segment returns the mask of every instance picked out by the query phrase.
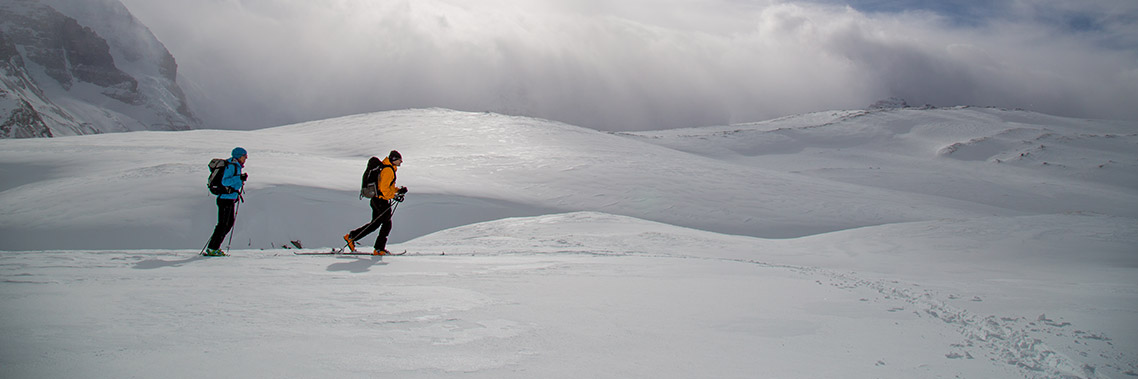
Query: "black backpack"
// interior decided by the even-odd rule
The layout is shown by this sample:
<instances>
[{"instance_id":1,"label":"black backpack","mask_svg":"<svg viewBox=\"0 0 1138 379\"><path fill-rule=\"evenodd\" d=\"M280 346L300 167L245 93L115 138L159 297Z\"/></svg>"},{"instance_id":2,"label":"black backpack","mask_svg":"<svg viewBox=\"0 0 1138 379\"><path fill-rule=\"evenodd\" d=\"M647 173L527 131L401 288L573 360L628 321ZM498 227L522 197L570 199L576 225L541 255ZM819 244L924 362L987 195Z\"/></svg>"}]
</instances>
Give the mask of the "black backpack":
<instances>
[{"instance_id":1,"label":"black backpack","mask_svg":"<svg viewBox=\"0 0 1138 379\"><path fill-rule=\"evenodd\" d=\"M225 159L215 158L210 161L209 166L211 172L208 179L207 186L212 194L217 195L230 194L236 192L233 188L222 185L222 179L224 175L224 172L228 165L234 164Z\"/></svg>"},{"instance_id":2,"label":"black backpack","mask_svg":"<svg viewBox=\"0 0 1138 379\"><path fill-rule=\"evenodd\" d=\"M362 176L360 198L374 198L377 194L377 183L380 172L384 166L379 158L373 156L368 160L366 168Z\"/></svg>"},{"instance_id":3,"label":"black backpack","mask_svg":"<svg viewBox=\"0 0 1138 379\"><path fill-rule=\"evenodd\" d=\"M377 188L377 184L381 171L385 168L394 166L384 164L382 160L373 156L368 160L367 167L364 172L362 178L360 196L361 199L366 198L370 199L378 196L379 192Z\"/></svg>"}]
</instances>

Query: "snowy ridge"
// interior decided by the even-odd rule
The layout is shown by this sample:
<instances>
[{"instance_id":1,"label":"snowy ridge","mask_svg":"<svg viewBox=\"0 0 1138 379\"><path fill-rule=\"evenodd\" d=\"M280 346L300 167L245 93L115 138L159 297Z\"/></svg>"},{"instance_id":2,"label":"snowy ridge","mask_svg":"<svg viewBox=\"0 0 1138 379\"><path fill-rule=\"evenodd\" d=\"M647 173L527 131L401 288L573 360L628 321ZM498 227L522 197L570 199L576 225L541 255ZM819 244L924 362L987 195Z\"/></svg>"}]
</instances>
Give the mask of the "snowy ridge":
<instances>
[{"instance_id":1,"label":"snowy ridge","mask_svg":"<svg viewBox=\"0 0 1138 379\"><path fill-rule=\"evenodd\" d=\"M1138 144L1135 126L1127 122L1070 119L1029 112L990 108L960 107L953 108L823 112L734 127L714 127L624 134L652 143L739 164L774 169L848 183L957 199L1033 213L1049 213L1069 211L1121 212L1135 217L1138 208L1118 209L1114 204L1135 202L1133 195L1138 189L1138 162L1131 153ZM1095 204L1096 199L1120 200Z\"/></svg>"}]
</instances>

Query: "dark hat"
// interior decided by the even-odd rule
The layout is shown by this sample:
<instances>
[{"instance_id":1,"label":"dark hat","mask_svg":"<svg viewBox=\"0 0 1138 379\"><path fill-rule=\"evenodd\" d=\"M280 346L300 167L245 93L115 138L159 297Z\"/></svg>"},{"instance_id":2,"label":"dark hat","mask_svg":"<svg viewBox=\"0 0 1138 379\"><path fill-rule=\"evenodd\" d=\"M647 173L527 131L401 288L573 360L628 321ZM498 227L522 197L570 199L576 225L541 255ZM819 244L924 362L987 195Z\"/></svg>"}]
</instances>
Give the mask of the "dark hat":
<instances>
[{"instance_id":1,"label":"dark hat","mask_svg":"<svg viewBox=\"0 0 1138 379\"><path fill-rule=\"evenodd\" d=\"M394 150L393 150L389 153L389 157L388 157L390 161L400 160L402 159L401 155L398 151Z\"/></svg>"}]
</instances>

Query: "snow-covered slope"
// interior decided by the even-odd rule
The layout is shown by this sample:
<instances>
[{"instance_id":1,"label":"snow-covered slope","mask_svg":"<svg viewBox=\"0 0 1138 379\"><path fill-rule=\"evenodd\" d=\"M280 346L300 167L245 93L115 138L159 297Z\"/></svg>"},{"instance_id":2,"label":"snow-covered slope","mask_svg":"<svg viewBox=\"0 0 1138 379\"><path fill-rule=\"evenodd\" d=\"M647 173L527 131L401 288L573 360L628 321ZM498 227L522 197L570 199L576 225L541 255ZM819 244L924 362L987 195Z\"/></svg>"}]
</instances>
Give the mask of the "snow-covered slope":
<instances>
[{"instance_id":1,"label":"snow-covered slope","mask_svg":"<svg viewBox=\"0 0 1138 379\"><path fill-rule=\"evenodd\" d=\"M538 119L432 109L374 113L254 131L143 132L0 142L0 250L0 339L0 377L141 376L314 377L828 377L873 378L952 377L1126 377L1138 374L1138 252L1138 188L1134 180L1136 136L1131 125L984 108L824 112L752 124L616 135ZM392 250L411 252L398 258L297 256L278 247L298 239L312 251L325 250L370 216L356 189L367 157L401 150L399 182L412 190L396 214ZM250 150L248 190L234 232L232 258L195 257L216 221L216 208L205 188L208 161L239 145Z\"/></svg>"},{"instance_id":2,"label":"snow-covered slope","mask_svg":"<svg viewBox=\"0 0 1138 379\"><path fill-rule=\"evenodd\" d=\"M3 248L195 247L215 221L212 198L204 189L205 164L211 157L224 157L233 146L245 146L252 154L246 170L252 177L237 227L241 246L263 248L296 240L329 245L361 221L364 204L354 196L366 158L398 148L408 161L400 172L400 183L411 188L411 199L400 212L407 219L395 233L396 241L458 225L504 217L588 210L622 215L724 233L769 237L793 237L871 225L950 218L1024 215L1073 211L1087 211L1134 217L1136 209L1118 205L1138 203L1134 185L1111 185L1081 178L1078 170L1125 171L1135 163L1123 157L1101 158L1094 154L1126 154L1116 150L1076 151L1077 144L1058 142L1049 150L1083 154L1089 159L1117 162L1100 169L1062 166L1022 167L1013 162L962 161L936 154L956 139L918 140L927 152L909 152L916 143L900 144L901 154L871 145L854 145L817 152L803 148L800 154L724 157L711 153L693 154L651 144L668 140L629 138L537 119L434 109L375 113L254 131L200 131L96 136L55 141L4 141L0 161L7 179L0 202ZM824 127L800 129L820 134L814 140L869 139L856 133L876 135L886 143L912 138L862 116L835 126L827 133ZM1119 146L1133 143L1134 135L1100 137ZM701 147L684 141L680 149L693 151ZM949 124L942 133L964 134ZM926 134L935 135L936 125L925 125ZM930 113L910 115L914 123ZM745 136L724 141L745 144ZM983 116L983 111L957 110ZM1045 170L1070 173L1046 175Z\"/></svg>"}]
</instances>

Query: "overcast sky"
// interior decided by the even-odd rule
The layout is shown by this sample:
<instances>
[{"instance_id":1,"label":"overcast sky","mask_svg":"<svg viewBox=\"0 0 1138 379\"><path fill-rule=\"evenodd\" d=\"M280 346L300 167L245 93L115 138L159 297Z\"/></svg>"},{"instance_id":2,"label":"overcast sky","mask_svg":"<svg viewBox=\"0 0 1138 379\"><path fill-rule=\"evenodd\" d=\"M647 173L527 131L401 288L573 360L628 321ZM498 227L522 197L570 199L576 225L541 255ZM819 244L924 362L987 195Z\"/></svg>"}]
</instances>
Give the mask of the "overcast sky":
<instances>
[{"instance_id":1,"label":"overcast sky","mask_svg":"<svg viewBox=\"0 0 1138 379\"><path fill-rule=\"evenodd\" d=\"M877 100L893 96L915 105L976 105L1021 108L1065 116L1138 120L1138 0L858 0L852 1L684 0L121 0L169 48L179 64L180 80L208 127L249 129L379 110L431 107L535 116L603 130L641 130L760 121L796 113L837 109L862 109Z\"/></svg>"}]
</instances>

